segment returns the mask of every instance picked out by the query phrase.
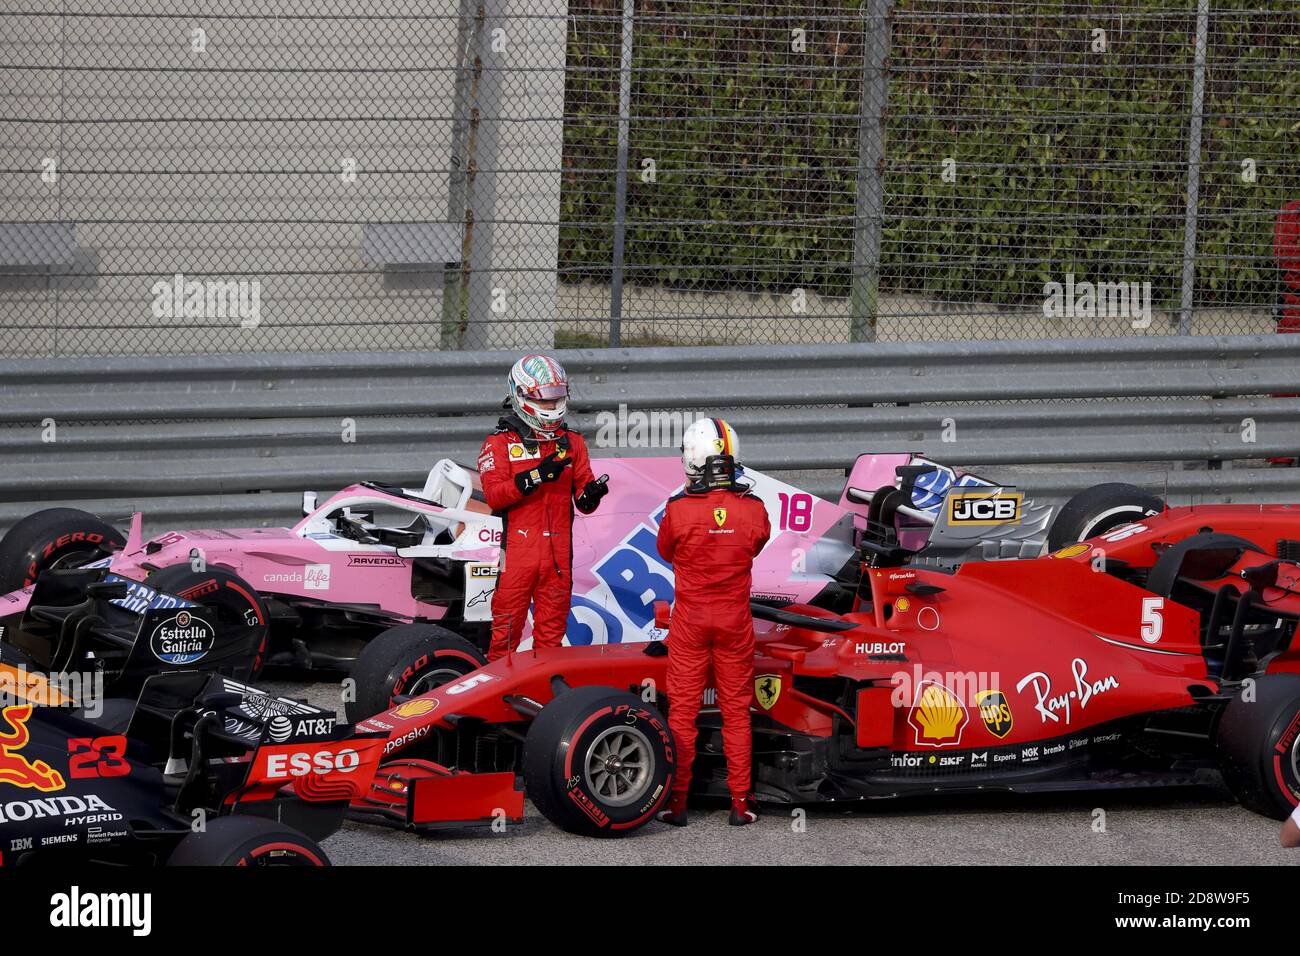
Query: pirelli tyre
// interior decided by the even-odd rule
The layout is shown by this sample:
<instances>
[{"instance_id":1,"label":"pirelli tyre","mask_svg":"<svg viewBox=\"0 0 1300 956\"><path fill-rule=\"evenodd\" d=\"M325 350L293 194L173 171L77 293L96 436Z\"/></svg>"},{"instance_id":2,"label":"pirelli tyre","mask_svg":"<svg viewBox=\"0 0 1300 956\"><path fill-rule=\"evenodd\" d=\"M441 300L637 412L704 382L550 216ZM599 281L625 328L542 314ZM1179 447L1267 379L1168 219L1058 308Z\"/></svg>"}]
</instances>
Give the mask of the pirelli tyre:
<instances>
[{"instance_id":1,"label":"pirelli tyre","mask_svg":"<svg viewBox=\"0 0 1300 956\"><path fill-rule=\"evenodd\" d=\"M167 866L256 866L323 867L331 865L328 856L314 841L289 826L260 817L246 816L225 816L210 820L203 832L191 833L183 838L167 860Z\"/></svg>"},{"instance_id":2,"label":"pirelli tyre","mask_svg":"<svg viewBox=\"0 0 1300 956\"><path fill-rule=\"evenodd\" d=\"M34 584L37 576L45 570L82 566L112 554L125 544L125 538L119 531L89 512L68 508L54 508L36 512L15 523L0 541L0 593L5 593Z\"/></svg>"},{"instance_id":3,"label":"pirelli tyre","mask_svg":"<svg viewBox=\"0 0 1300 956\"><path fill-rule=\"evenodd\" d=\"M215 609L222 620L228 623L262 628L262 635L254 658L250 663L250 676L256 676L260 671L266 655L269 626L269 612L260 594L246 581L233 573L217 567L209 567L199 571L189 564L180 564L162 568L150 575L146 582L149 586L206 607Z\"/></svg>"},{"instance_id":4,"label":"pirelli tyre","mask_svg":"<svg viewBox=\"0 0 1300 956\"><path fill-rule=\"evenodd\" d=\"M658 710L635 695L609 687L587 686L566 691L547 704L529 727L525 743L523 766L526 795L552 824L574 834L601 837L620 837L630 834L653 818L668 796L675 770L675 749L667 723Z\"/></svg>"},{"instance_id":5,"label":"pirelli tyre","mask_svg":"<svg viewBox=\"0 0 1300 956\"><path fill-rule=\"evenodd\" d=\"M1217 732L1217 743L1221 770L1226 784L1243 806L1263 815L1282 820L1293 813L1300 800L1300 674L1273 674L1255 678L1252 689L1245 689L1230 701L1221 716Z\"/></svg>"},{"instance_id":6,"label":"pirelli tyre","mask_svg":"<svg viewBox=\"0 0 1300 956\"><path fill-rule=\"evenodd\" d=\"M365 646L352 667L351 676L355 685L355 699L346 703L347 717L355 723L388 709L399 696L417 696L478 669L486 663L486 658L474 644L446 629L432 624L414 623L394 626L380 633Z\"/></svg>"},{"instance_id":7,"label":"pirelli tyre","mask_svg":"<svg viewBox=\"0 0 1300 956\"><path fill-rule=\"evenodd\" d=\"M1116 482L1100 484L1086 489L1073 496L1061 509L1053 521L1048 533L1047 547L1050 553L1071 544L1086 540L1123 525L1133 523L1164 511L1165 503L1157 496L1139 487L1125 483Z\"/></svg>"}]
</instances>

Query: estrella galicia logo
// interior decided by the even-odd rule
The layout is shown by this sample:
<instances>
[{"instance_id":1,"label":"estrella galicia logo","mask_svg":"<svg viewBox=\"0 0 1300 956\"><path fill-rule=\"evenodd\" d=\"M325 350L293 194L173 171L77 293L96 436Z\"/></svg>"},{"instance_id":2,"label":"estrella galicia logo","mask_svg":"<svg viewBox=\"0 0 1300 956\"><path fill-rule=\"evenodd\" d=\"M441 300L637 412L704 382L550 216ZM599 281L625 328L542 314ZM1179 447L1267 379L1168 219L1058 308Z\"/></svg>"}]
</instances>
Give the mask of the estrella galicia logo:
<instances>
[{"instance_id":1,"label":"estrella galicia logo","mask_svg":"<svg viewBox=\"0 0 1300 956\"><path fill-rule=\"evenodd\" d=\"M156 658L165 663L176 665L192 664L204 658L215 644L215 631L211 624L187 610L181 610L172 616L159 622L150 636L150 650Z\"/></svg>"}]
</instances>

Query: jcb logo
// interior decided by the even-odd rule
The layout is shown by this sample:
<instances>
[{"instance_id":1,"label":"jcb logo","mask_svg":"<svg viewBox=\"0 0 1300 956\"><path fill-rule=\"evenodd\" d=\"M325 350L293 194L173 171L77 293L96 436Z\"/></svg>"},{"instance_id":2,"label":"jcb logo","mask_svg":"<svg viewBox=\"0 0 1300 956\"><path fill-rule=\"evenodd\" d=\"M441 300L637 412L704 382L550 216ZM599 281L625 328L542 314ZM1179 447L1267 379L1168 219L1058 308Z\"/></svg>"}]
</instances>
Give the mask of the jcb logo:
<instances>
[{"instance_id":1,"label":"jcb logo","mask_svg":"<svg viewBox=\"0 0 1300 956\"><path fill-rule=\"evenodd\" d=\"M1000 493L991 497L987 494L973 495L950 494L948 501L949 513L948 518L950 524L981 524L985 525L1018 523L1020 519L1020 509L1022 496L1018 493Z\"/></svg>"}]
</instances>

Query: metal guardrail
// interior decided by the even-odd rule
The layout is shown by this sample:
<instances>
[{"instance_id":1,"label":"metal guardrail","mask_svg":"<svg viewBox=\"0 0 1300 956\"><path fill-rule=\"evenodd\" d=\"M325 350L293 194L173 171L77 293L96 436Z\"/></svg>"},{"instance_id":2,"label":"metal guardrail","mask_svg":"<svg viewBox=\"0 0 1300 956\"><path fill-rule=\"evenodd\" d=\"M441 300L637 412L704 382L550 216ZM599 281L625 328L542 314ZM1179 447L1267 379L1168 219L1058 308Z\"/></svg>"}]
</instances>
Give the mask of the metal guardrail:
<instances>
[{"instance_id":1,"label":"metal guardrail","mask_svg":"<svg viewBox=\"0 0 1300 956\"><path fill-rule=\"evenodd\" d=\"M837 496L844 468L862 451L920 451L951 464L975 466L1051 499L1117 476L1197 499L1295 500L1300 494L1300 468L1262 468L1264 459L1300 453L1300 397L1272 397L1300 390L1300 336L1215 337L676 349L584 350L557 353L571 374L575 422L604 456L673 455L677 449L602 445L599 424L619 411L696 410L728 417L740 431L747 463L767 471L825 472L801 477L799 484L826 496ZM0 361L0 528L48 503L73 503L115 518L142 508L152 524L283 522L296 515L302 488L327 492L361 478L416 484L439 456L471 461L496 419L510 356L500 352L281 354L125 359Z\"/></svg>"}]
</instances>

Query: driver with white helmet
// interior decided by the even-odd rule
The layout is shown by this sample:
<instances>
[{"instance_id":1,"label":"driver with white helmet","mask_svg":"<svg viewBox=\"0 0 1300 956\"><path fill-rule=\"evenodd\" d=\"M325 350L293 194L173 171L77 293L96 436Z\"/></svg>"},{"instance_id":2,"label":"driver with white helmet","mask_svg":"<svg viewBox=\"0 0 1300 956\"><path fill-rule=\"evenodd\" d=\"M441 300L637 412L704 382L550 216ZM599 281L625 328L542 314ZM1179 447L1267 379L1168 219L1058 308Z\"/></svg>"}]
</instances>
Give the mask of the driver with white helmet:
<instances>
[{"instance_id":1,"label":"driver with white helmet","mask_svg":"<svg viewBox=\"0 0 1300 956\"><path fill-rule=\"evenodd\" d=\"M502 520L501 568L493 600L492 639L487 658L495 660L516 649L532 602L534 648L560 647L565 635L572 587L572 526L574 505L585 514L593 512L607 490L607 475L594 479L584 438L564 425L568 391L567 376L557 360L545 355L527 355L514 364L508 376L507 414L499 420L497 430L484 441L477 463L487 503Z\"/></svg>"},{"instance_id":2,"label":"driver with white helmet","mask_svg":"<svg viewBox=\"0 0 1300 956\"><path fill-rule=\"evenodd\" d=\"M753 562L770 537L770 525L764 503L737 479L738 441L734 430L722 419L709 418L693 423L684 436L682 460L687 482L685 491L669 500L657 535L658 551L674 567L675 593L669 628L667 686L669 702L668 722L677 746L677 768L668 805L658 819L679 826L686 825L688 793L697 735L696 720L711 671L722 718L723 747L727 766L727 785L732 798L731 825L746 825L758 818L751 796L751 703L754 692L754 634L750 603Z\"/></svg>"}]
</instances>

